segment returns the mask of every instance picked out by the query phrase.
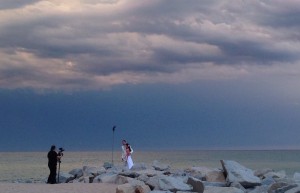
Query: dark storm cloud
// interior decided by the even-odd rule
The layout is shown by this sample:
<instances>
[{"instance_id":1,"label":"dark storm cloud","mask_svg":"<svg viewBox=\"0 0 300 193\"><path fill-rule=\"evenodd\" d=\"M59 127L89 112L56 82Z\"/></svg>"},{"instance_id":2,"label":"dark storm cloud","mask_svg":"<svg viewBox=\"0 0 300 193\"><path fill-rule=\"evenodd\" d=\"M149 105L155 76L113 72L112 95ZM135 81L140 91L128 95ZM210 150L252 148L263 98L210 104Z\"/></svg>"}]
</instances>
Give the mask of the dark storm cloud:
<instances>
[{"instance_id":1,"label":"dark storm cloud","mask_svg":"<svg viewBox=\"0 0 300 193\"><path fill-rule=\"evenodd\" d=\"M227 66L226 72L229 79L231 66L247 65L254 72L256 67L262 64L267 65L282 64L294 64L299 62L299 36L293 31L299 27L297 22L299 17L297 3L293 1L237 1L233 4L229 1L172 1L172 3L156 0L145 3L128 1L84 1L74 0L69 2L53 1L27 1L20 3L13 1L2 6L12 8L1 10L0 49L2 70L1 74L5 74L11 63L15 63L14 60L23 61L21 69L34 69L47 77L50 73L59 82L64 82L65 77L75 76L78 80L88 80L96 85L105 85L109 86L121 83L142 82L155 79L159 82L167 81L155 76L159 74L178 74L200 68L200 75L182 74L183 81L198 79L204 73L202 67L211 64L210 79L218 79L219 66ZM47 78L34 80L53 88L64 88L64 85L52 85ZM12 74L17 74L13 78L26 81L26 76L17 77L18 73L9 73L9 78ZM110 84L111 78L117 76L119 80ZM22 84L15 83L13 87L23 87ZM134 75L132 81L128 73ZM13 85L2 85L7 88ZM13 71L16 66L8 70ZM237 72L232 73L238 76ZM79 89L82 84L78 84Z\"/></svg>"}]
</instances>

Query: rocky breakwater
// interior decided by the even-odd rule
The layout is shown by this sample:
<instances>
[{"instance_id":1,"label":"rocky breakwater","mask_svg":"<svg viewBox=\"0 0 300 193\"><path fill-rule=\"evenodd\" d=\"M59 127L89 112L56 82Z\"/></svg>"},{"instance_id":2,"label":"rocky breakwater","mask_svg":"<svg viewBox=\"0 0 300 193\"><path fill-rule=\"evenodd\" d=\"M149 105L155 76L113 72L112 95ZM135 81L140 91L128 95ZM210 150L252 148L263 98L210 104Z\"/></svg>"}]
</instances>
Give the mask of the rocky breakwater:
<instances>
[{"instance_id":1,"label":"rocky breakwater","mask_svg":"<svg viewBox=\"0 0 300 193\"><path fill-rule=\"evenodd\" d=\"M193 167L186 169L172 169L169 165L154 161L151 166L141 163L136 163L131 170L127 170L120 166L112 166L106 163L102 167L86 166L82 168L74 169L68 173L61 172L60 179L60 183L112 183L118 185L115 193L169 193L173 192L178 193L188 193L192 192L205 193L296 193L300 192L300 173L295 173L294 178L288 178L283 171L276 172L270 169L263 169L254 171L246 167L235 161L229 160L221 160L221 168Z\"/></svg>"}]
</instances>

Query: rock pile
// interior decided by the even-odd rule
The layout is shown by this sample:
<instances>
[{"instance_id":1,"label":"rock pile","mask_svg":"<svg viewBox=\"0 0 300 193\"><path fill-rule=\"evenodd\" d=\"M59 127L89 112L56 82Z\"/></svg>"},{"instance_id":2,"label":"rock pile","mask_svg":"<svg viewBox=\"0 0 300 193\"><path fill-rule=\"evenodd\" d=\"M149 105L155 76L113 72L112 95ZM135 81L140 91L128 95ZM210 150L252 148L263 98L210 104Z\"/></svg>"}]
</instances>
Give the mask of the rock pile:
<instances>
[{"instance_id":1,"label":"rock pile","mask_svg":"<svg viewBox=\"0 0 300 193\"><path fill-rule=\"evenodd\" d=\"M157 161L153 162L152 166L147 166L144 164L135 164L131 170L127 170L121 167L112 166L106 163L103 167L84 166L84 168L74 169L68 173L61 172L60 179L60 183L113 183L118 185L115 193L169 193L173 192L180 193L188 193L192 192L205 193L296 193L300 192L300 173L295 173L294 178L288 178L283 171L277 172L270 169L266 169L254 171L246 167L235 161L227 160L221 160L222 169L202 167L193 167L183 170L174 170L169 165L163 164Z\"/></svg>"}]
</instances>

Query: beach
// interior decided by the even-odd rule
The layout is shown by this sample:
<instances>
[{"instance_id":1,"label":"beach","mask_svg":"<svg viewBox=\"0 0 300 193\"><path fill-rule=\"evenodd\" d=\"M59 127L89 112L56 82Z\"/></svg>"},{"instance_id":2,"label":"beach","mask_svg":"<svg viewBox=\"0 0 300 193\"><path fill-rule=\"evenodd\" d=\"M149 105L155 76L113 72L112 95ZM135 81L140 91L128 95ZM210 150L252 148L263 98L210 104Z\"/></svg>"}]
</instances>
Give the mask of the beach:
<instances>
[{"instance_id":1,"label":"beach","mask_svg":"<svg viewBox=\"0 0 300 193\"><path fill-rule=\"evenodd\" d=\"M12 183L0 183L0 193L84 193L100 193L98 192L105 193L115 193L117 185L113 184L106 183L88 184L83 183L61 184L56 184L52 185L48 184L40 184Z\"/></svg>"}]
</instances>

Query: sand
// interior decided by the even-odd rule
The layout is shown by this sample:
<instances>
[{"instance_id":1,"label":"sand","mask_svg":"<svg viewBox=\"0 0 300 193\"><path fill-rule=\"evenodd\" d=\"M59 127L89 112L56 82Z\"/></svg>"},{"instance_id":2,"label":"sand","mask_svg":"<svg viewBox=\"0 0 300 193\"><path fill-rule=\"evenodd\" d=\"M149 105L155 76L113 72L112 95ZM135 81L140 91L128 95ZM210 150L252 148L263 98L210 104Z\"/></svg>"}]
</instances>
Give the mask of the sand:
<instances>
[{"instance_id":1,"label":"sand","mask_svg":"<svg viewBox=\"0 0 300 193\"><path fill-rule=\"evenodd\" d=\"M101 183L92 183L88 184L84 183L77 183L55 184L54 185L48 184L39 184L31 183L33 184L19 183L0 183L0 193L115 193L116 191L117 185L113 184Z\"/></svg>"}]
</instances>

